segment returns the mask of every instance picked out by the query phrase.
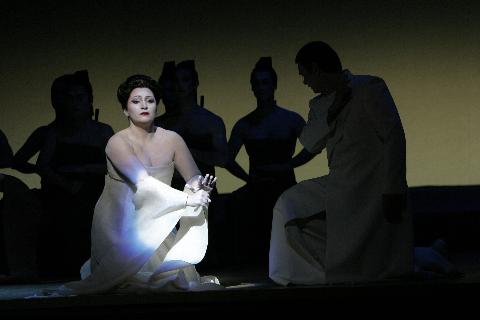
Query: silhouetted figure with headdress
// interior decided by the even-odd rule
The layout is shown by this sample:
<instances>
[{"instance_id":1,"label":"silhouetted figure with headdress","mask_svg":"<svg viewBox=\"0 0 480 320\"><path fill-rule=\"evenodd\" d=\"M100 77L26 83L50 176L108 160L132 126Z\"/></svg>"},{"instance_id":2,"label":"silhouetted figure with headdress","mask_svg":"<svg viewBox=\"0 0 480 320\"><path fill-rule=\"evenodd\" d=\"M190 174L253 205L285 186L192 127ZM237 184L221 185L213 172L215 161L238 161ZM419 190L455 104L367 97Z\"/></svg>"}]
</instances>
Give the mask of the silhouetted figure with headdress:
<instances>
[{"instance_id":1,"label":"silhouetted figure with headdress","mask_svg":"<svg viewBox=\"0 0 480 320\"><path fill-rule=\"evenodd\" d=\"M174 126L178 120L178 117L180 113L177 102L176 90L175 61L166 61L163 66L162 72L158 80L160 95L161 100L165 108L164 113L159 116L155 118L155 125L160 126L164 128L170 128Z\"/></svg>"},{"instance_id":2,"label":"silhouetted figure with headdress","mask_svg":"<svg viewBox=\"0 0 480 320\"><path fill-rule=\"evenodd\" d=\"M109 125L93 120L93 93L87 71L83 70L56 78L51 87L52 104L56 112L56 119L50 124L35 130L15 156L15 167L22 172L37 172L41 177L41 195L43 207L40 225L39 262L41 277L79 277L78 268L90 255L90 228L94 206L102 190L106 171L105 148L108 140L114 133ZM36 166L27 162L37 152L39 153Z\"/></svg>"},{"instance_id":3,"label":"silhouetted figure with headdress","mask_svg":"<svg viewBox=\"0 0 480 320\"><path fill-rule=\"evenodd\" d=\"M178 133L181 130L178 128L181 115L180 109L178 106L178 101L176 89L176 67L174 61L166 61L163 66L162 72L158 80L160 97L165 108L165 112L155 118L154 123L155 125L168 130L172 130ZM185 182L181 174L176 170L174 170L171 185L174 188L178 190L184 190Z\"/></svg>"},{"instance_id":4,"label":"silhouetted figure with headdress","mask_svg":"<svg viewBox=\"0 0 480 320\"><path fill-rule=\"evenodd\" d=\"M12 167L20 172L27 174L36 173L38 174L38 168L35 163L30 162L31 159L41 151L45 143L47 135L52 131L62 132L68 130L70 125L67 111L65 105L65 98L62 92L63 88L61 78L57 78L51 86L51 105L53 108L55 113L55 117L53 121L34 130L32 134L28 137L26 141L15 154L14 157Z\"/></svg>"},{"instance_id":5,"label":"silhouetted figure with headdress","mask_svg":"<svg viewBox=\"0 0 480 320\"><path fill-rule=\"evenodd\" d=\"M225 167L227 159L227 145L225 125L221 118L198 103L197 89L199 85L199 79L194 60L187 60L176 64L174 72L176 99L169 98L165 101L171 108L166 106L166 114L157 118L156 124L178 133L185 141L198 167L203 174L209 173L215 175L215 166ZM218 193L216 187L211 193L211 203L209 209L209 249L205 258L199 266L200 269L217 263L218 253L216 246L220 244L219 235L225 229L222 225L220 211L218 205ZM172 62L165 64L160 81L164 84L172 78L171 70ZM183 190L185 182L177 173L172 180L172 187Z\"/></svg>"},{"instance_id":6,"label":"silhouetted figure with headdress","mask_svg":"<svg viewBox=\"0 0 480 320\"><path fill-rule=\"evenodd\" d=\"M175 72L176 80L177 105L180 114L178 122L173 127L184 138L202 173L205 172L214 172L214 166L225 166L227 159L227 145L224 121L218 116L197 103L197 90L199 83L198 74L193 60L186 60L177 64Z\"/></svg>"},{"instance_id":7,"label":"silhouetted figure with headdress","mask_svg":"<svg viewBox=\"0 0 480 320\"><path fill-rule=\"evenodd\" d=\"M275 91L277 87L277 75L272 66L271 57L261 57L256 64L251 73L250 80L251 88L257 100L257 105L255 110L239 120L234 126L228 143L230 156L227 168L230 172L247 183L244 187L232 193L229 204L228 213L235 229L234 262L267 265L271 223L273 207L278 197L282 192L296 183L294 169L312 159L314 155L304 150L294 157L297 140L305 123L304 119L298 114L277 105L275 98ZM249 168L248 175L235 160L238 153L243 145L249 157Z\"/></svg>"}]
</instances>

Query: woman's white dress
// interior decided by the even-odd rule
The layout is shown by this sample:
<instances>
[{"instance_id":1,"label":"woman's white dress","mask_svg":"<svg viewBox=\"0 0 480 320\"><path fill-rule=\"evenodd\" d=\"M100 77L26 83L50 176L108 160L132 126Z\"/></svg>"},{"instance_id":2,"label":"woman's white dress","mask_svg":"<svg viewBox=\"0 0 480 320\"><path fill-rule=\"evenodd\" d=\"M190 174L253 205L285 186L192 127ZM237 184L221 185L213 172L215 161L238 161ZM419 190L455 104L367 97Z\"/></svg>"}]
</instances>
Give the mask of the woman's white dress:
<instances>
[{"instance_id":1,"label":"woman's white dress","mask_svg":"<svg viewBox=\"0 0 480 320\"><path fill-rule=\"evenodd\" d=\"M114 291L119 292L137 292L157 290L206 290L220 287L216 277L200 277L193 265L203 260L208 244L208 230L206 216L207 210L201 207L186 207L187 195L192 192L186 188L183 192L169 187L174 170L173 161L169 166L147 167L150 176L134 186L128 183L108 160L108 174L105 179L105 188L95 208L91 235L92 239L91 258L83 266L81 270L82 280L68 283L57 290L61 294L88 294ZM178 230L175 226L179 223Z\"/></svg>"}]
</instances>

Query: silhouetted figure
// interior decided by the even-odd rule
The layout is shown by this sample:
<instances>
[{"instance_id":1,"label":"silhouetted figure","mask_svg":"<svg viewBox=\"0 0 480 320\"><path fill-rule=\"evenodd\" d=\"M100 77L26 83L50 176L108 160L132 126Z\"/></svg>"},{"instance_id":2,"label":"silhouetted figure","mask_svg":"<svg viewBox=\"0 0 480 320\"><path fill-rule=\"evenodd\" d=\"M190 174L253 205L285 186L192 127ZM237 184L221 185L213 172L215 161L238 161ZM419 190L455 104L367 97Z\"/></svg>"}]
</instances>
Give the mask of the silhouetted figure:
<instances>
[{"instance_id":1,"label":"silhouetted figure","mask_svg":"<svg viewBox=\"0 0 480 320\"><path fill-rule=\"evenodd\" d=\"M232 222L235 233L235 243L232 254L236 263L260 264L266 267L268 263L268 253L271 229L272 211L276 201L281 193L296 183L294 168L304 164L315 156L304 149L294 157L297 140L305 124L304 120L299 114L278 106L275 99L275 91L277 87L277 75L272 66L271 57L261 57L251 72L250 84L257 101L256 109L238 121L234 126L228 143L230 156L227 168L230 172L247 183L244 187L232 193L227 211ZM245 146L249 159L249 170L248 175L235 160L241 146Z\"/></svg>"},{"instance_id":2,"label":"silhouetted figure","mask_svg":"<svg viewBox=\"0 0 480 320\"><path fill-rule=\"evenodd\" d=\"M176 100L176 107L178 111L170 120L167 129L177 132L183 138L189 149L196 163L202 174L208 173L215 175L215 166L224 167L227 161L227 145L225 125L222 119L218 116L205 108L198 105L197 89L199 85L198 74L193 60L186 60L177 64L175 70ZM216 187L211 193L211 203L209 209L209 231L210 243L206 258L202 262L199 266L200 270L204 270L216 264L218 259L217 253L222 250L215 246L221 245L221 233L225 231L221 209L218 201L218 193ZM178 182L173 179L172 186L184 185L185 183Z\"/></svg>"},{"instance_id":3,"label":"silhouetted figure","mask_svg":"<svg viewBox=\"0 0 480 320\"><path fill-rule=\"evenodd\" d=\"M92 120L92 112L93 94L87 71L79 71L73 74L67 74L55 79L51 87L52 103L56 111L56 119L50 124L35 130L15 156L15 167L24 172L37 172L41 177L41 196L43 208L40 225L39 258L40 276L50 278L78 277L78 268L90 256L90 232L93 209L103 188L106 170L105 147L109 138L114 134L111 126ZM36 166L28 163L29 158L39 151Z\"/></svg>"},{"instance_id":4,"label":"silhouetted figure","mask_svg":"<svg viewBox=\"0 0 480 320\"><path fill-rule=\"evenodd\" d=\"M0 173L0 191L3 195L0 201L0 276L0 283L14 283L35 281L37 278L37 271L36 246L38 235L38 219L40 211L40 202L33 192L18 178ZM13 156L12 150L5 135L0 130L0 167L5 168L10 166L12 162Z\"/></svg>"},{"instance_id":5,"label":"silhouetted figure","mask_svg":"<svg viewBox=\"0 0 480 320\"><path fill-rule=\"evenodd\" d=\"M0 129L0 168L9 168L12 162L13 156L12 150L4 133ZM0 199L0 226L2 226L0 229L0 274L7 274L8 272L7 259L4 246L4 240L3 227L5 225L3 219L3 196ZM3 183L5 175L0 173L0 191L3 194L4 190Z\"/></svg>"},{"instance_id":6,"label":"silhouetted figure","mask_svg":"<svg viewBox=\"0 0 480 320\"><path fill-rule=\"evenodd\" d=\"M28 174L34 173L38 174L37 165L28 161L41 151L43 147L46 140L46 136L50 129L57 128L59 124L58 115L55 120L51 123L47 125L35 129L33 133L28 137L26 142L22 146L14 155L12 167L20 172Z\"/></svg>"},{"instance_id":7,"label":"silhouetted figure","mask_svg":"<svg viewBox=\"0 0 480 320\"><path fill-rule=\"evenodd\" d=\"M13 158L13 153L11 148L8 142L8 140L4 133L0 129L0 168L7 168L11 167L12 162Z\"/></svg>"},{"instance_id":8,"label":"silhouetted figure","mask_svg":"<svg viewBox=\"0 0 480 320\"><path fill-rule=\"evenodd\" d=\"M165 62L160 76L158 81L160 93L160 98L165 108L165 112L159 116L155 118L155 125L168 129L174 126L177 121L180 111L177 104L176 87L175 63L176 62L172 61Z\"/></svg>"},{"instance_id":9,"label":"silhouetted figure","mask_svg":"<svg viewBox=\"0 0 480 320\"><path fill-rule=\"evenodd\" d=\"M353 75L347 70L343 70L339 57L327 43L316 41L307 44L299 50L295 60L304 83L319 95L311 100L308 120L299 139L306 149L313 153L319 153L326 148L329 170L329 175L301 182L284 192L277 202L274 211L269 259L269 277L279 284L313 284L352 281L367 281L411 275L414 267L413 231L411 215L406 209L405 135L395 104L384 81L378 77Z\"/></svg>"},{"instance_id":10,"label":"silhouetted figure","mask_svg":"<svg viewBox=\"0 0 480 320\"><path fill-rule=\"evenodd\" d=\"M165 112L154 119L154 124L165 129L175 131L178 133L180 131L177 127L181 115L180 108L178 107L176 87L176 68L174 60L165 62L160 76L158 81L159 85L160 98L165 108ZM184 190L185 182L181 174L175 169L172 179L171 186L178 190Z\"/></svg>"},{"instance_id":11,"label":"silhouetted figure","mask_svg":"<svg viewBox=\"0 0 480 320\"><path fill-rule=\"evenodd\" d=\"M202 177L183 139L174 132L157 127L153 123L159 98L158 83L146 75L132 75L118 87L117 96L124 113L129 119L129 126L117 133L110 139L106 148L108 171L103 192L95 208L91 234L92 240L91 258L82 268L82 280L67 284L59 290L59 294L86 294L112 291L123 292L127 291L144 292L159 290L197 290L208 287L218 287L218 280L214 277L200 277L193 266L203 258L207 245L207 224L205 216L209 201L209 193L217 180L212 176ZM169 187L174 165L188 182L183 192ZM179 230L174 228L179 221Z\"/></svg>"},{"instance_id":12,"label":"silhouetted figure","mask_svg":"<svg viewBox=\"0 0 480 320\"><path fill-rule=\"evenodd\" d=\"M176 67L176 82L177 104L180 115L176 124L172 125L172 129L181 135L185 141L202 173L214 173L215 166L224 167L227 161L227 145L225 127L223 120L218 116L205 108L201 107L197 104L197 90L199 83L198 74L195 68L195 64L193 60L179 62Z\"/></svg>"},{"instance_id":13,"label":"silhouetted figure","mask_svg":"<svg viewBox=\"0 0 480 320\"><path fill-rule=\"evenodd\" d=\"M5 277L0 277L0 283L18 283L33 282L38 279L37 260L38 226L41 210L41 202L34 192L28 188L28 186L15 176L0 174L0 192L4 194L0 202L0 274L5 274Z\"/></svg>"}]
</instances>

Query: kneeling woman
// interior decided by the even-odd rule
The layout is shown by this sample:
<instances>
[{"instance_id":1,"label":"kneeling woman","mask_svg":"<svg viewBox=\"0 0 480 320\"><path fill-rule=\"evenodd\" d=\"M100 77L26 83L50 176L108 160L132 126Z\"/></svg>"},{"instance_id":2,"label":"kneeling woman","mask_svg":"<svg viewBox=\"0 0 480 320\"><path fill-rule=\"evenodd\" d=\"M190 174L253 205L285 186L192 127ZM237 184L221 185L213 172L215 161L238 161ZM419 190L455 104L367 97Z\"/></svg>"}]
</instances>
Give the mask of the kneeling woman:
<instances>
[{"instance_id":1,"label":"kneeling woman","mask_svg":"<svg viewBox=\"0 0 480 320\"><path fill-rule=\"evenodd\" d=\"M200 290L220 287L216 277L200 277L193 266L204 258L208 243L206 215L209 201L209 193L217 179L208 175L202 177L184 141L178 134L153 125L159 99L158 84L151 78L144 75L133 75L119 86L117 95L130 126L116 134L110 139L106 148L108 171L103 192L95 208L91 235L92 239L91 257L81 269L82 280L65 284L58 292L70 294L85 294L115 291L188 290ZM169 187L175 166L187 183L183 192Z\"/></svg>"}]
</instances>

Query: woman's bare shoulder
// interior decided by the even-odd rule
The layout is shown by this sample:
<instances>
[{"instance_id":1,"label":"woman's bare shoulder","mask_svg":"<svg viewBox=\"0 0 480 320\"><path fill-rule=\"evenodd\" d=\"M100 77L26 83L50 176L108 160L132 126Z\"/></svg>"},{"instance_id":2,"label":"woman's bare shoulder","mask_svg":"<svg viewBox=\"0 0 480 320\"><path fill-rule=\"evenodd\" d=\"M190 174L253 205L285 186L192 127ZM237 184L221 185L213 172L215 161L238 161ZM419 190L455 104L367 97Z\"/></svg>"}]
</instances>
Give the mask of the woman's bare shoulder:
<instances>
[{"instance_id":1,"label":"woman's bare shoulder","mask_svg":"<svg viewBox=\"0 0 480 320\"><path fill-rule=\"evenodd\" d=\"M128 133L127 129L122 129L111 136L110 140L114 139L116 140L120 139L124 139L128 137Z\"/></svg>"},{"instance_id":2,"label":"woman's bare shoulder","mask_svg":"<svg viewBox=\"0 0 480 320\"><path fill-rule=\"evenodd\" d=\"M182 137L177 133L174 131L166 129L159 127L157 127L156 131L156 135L158 138L163 140L164 139L170 141L170 142L183 141Z\"/></svg>"},{"instance_id":3,"label":"woman's bare shoulder","mask_svg":"<svg viewBox=\"0 0 480 320\"><path fill-rule=\"evenodd\" d=\"M124 130L119 131L111 136L107 144L107 149L115 146L128 144L129 140L128 135L126 129L122 129Z\"/></svg>"}]
</instances>

